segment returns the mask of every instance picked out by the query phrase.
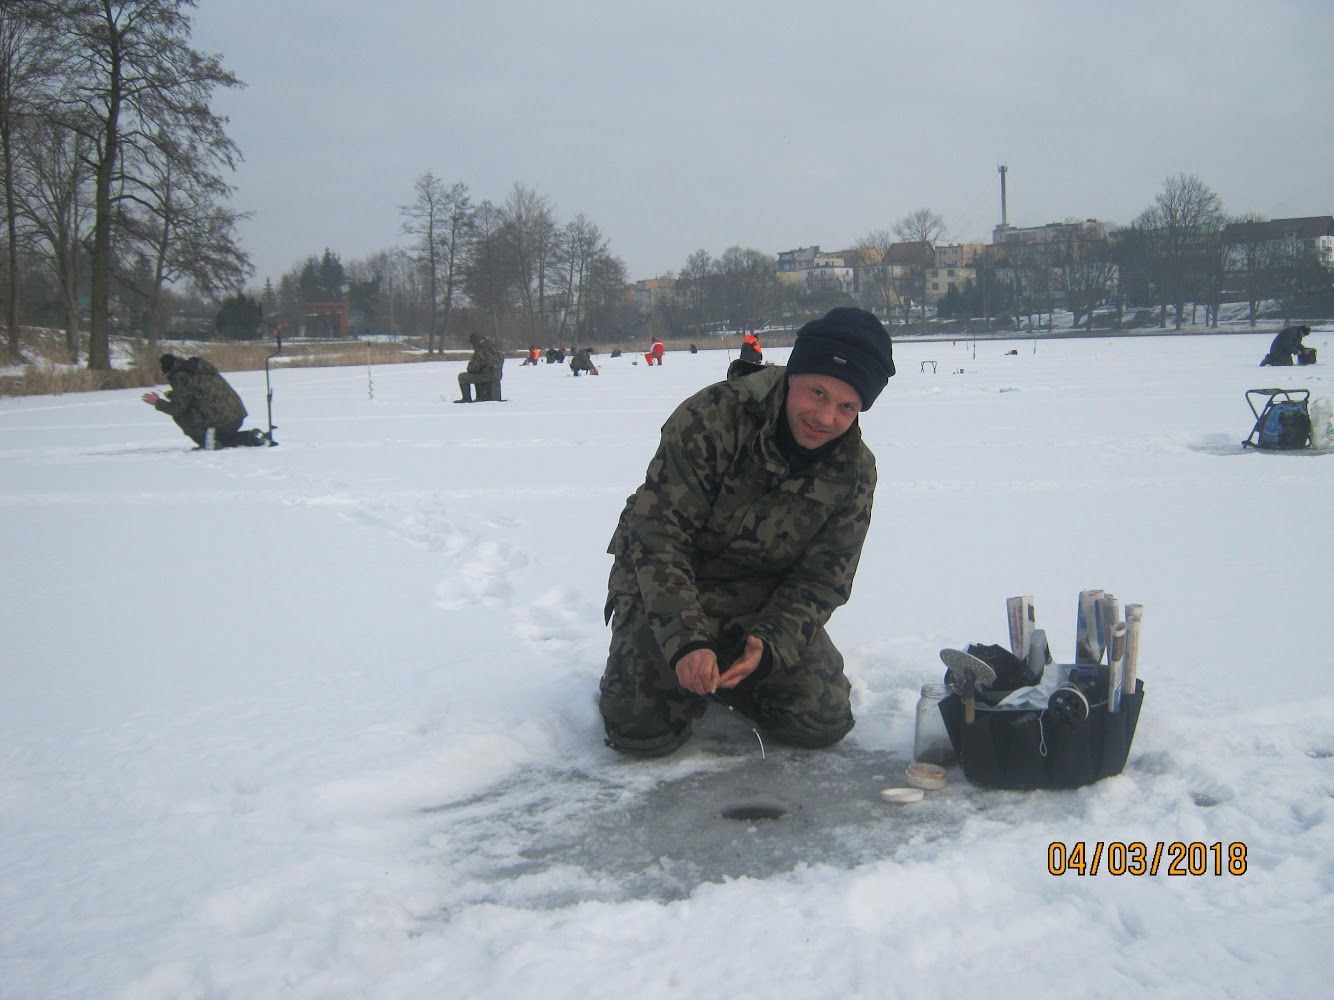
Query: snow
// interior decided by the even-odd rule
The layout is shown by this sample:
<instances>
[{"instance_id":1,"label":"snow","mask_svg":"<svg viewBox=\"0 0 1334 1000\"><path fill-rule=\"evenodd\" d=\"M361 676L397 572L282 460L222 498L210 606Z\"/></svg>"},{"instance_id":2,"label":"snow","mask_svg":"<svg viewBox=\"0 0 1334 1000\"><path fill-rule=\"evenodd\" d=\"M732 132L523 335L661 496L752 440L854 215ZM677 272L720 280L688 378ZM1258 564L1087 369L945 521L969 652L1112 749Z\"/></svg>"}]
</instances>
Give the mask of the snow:
<instances>
[{"instance_id":1,"label":"snow","mask_svg":"<svg viewBox=\"0 0 1334 1000\"><path fill-rule=\"evenodd\" d=\"M0 704L0 995L17 997L912 996L981 988L995 995L1323 995L1334 912L1334 699L1327 684L1333 536L1321 511L1334 479L1334 457L1240 450L1252 422L1244 390L1277 384L1332 396L1329 367L1258 369L1273 330L1261 334L897 344L898 376L861 421L881 471L876 510L852 600L830 622L853 684L858 726L835 753L760 752L747 726L714 709L686 750L662 762L627 762L603 747L595 697L608 637L602 621L608 538L674 404L725 373L725 352L670 353L661 369L601 357L602 376L572 379L567 366L507 367L504 403L452 406L459 361L365 368L274 370L278 448L201 453L131 391L0 400L0 534L8 560L0 601L5 687ZM1072 655L1077 592L1097 586L1145 606L1142 719L1125 774L1076 791L1017 793L971 788L959 772L918 806L886 806L878 789L903 782L919 686L940 680L939 648L1006 640L1005 597L1030 593L1059 659ZM1245 843L1244 876L1049 875L1049 842ZM757 798L784 804L783 819L742 824L719 817L724 806ZM231 377L262 424L264 373ZM1307 339L1331 359L1327 327Z\"/></svg>"}]
</instances>

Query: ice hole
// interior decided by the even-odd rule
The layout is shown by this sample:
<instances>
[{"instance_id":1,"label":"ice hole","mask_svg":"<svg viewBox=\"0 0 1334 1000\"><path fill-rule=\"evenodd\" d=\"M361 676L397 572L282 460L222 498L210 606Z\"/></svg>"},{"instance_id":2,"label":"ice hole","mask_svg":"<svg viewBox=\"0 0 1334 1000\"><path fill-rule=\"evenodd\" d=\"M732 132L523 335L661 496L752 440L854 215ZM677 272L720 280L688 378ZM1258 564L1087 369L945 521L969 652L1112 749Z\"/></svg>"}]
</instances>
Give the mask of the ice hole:
<instances>
[{"instance_id":1,"label":"ice hole","mask_svg":"<svg viewBox=\"0 0 1334 1000\"><path fill-rule=\"evenodd\" d=\"M741 821L768 820L776 820L785 815L787 811L783 806L771 803L741 803L725 808L720 815L727 819Z\"/></svg>"}]
</instances>

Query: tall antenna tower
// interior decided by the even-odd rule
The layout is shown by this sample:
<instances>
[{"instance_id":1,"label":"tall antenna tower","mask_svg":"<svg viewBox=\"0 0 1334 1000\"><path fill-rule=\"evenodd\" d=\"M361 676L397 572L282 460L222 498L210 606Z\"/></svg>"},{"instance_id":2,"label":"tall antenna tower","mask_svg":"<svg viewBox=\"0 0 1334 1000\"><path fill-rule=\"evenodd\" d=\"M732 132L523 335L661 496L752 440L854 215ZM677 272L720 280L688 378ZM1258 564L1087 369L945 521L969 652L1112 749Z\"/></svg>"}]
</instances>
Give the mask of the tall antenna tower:
<instances>
[{"instance_id":1,"label":"tall antenna tower","mask_svg":"<svg viewBox=\"0 0 1334 1000\"><path fill-rule=\"evenodd\" d=\"M1007 165L1003 163L997 166L1000 177L1001 207L1001 228L1007 228L1007 210L1006 177L1008 169Z\"/></svg>"}]
</instances>

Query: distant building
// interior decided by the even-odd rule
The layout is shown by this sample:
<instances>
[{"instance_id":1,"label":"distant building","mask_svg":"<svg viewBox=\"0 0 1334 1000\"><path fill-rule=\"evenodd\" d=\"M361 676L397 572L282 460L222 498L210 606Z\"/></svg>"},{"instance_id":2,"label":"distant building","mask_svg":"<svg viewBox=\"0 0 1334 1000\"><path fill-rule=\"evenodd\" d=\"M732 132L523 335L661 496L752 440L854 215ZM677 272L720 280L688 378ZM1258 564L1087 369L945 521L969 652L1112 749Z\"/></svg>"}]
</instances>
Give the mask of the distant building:
<instances>
[{"instance_id":1,"label":"distant building","mask_svg":"<svg viewBox=\"0 0 1334 1000\"><path fill-rule=\"evenodd\" d=\"M1316 216L1263 221L1230 223L1223 228L1221 235L1226 272L1234 276L1247 274L1249 262L1297 247L1309 252L1323 268L1334 270L1334 216Z\"/></svg>"},{"instance_id":2,"label":"distant building","mask_svg":"<svg viewBox=\"0 0 1334 1000\"><path fill-rule=\"evenodd\" d=\"M776 269L779 274L800 272L812 268L816 257L820 255L820 247L816 245L777 253L777 262Z\"/></svg>"},{"instance_id":3,"label":"distant building","mask_svg":"<svg viewBox=\"0 0 1334 1000\"><path fill-rule=\"evenodd\" d=\"M933 305L951 291L962 293L967 283L977 280L973 267L959 266L935 267L926 270L925 300L928 305Z\"/></svg>"},{"instance_id":4,"label":"distant building","mask_svg":"<svg viewBox=\"0 0 1334 1000\"><path fill-rule=\"evenodd\" d=\"M855 268L849 266L844 255L820 254L813 258L809 269L801 272L807 287L824 291L851 292L855 284Z\"/></svg>"},{"instance_id":5,"label":"distant building","mask_svg":"<svg viewBox=\"0 0 1334 1000\"><path fill-rule=\"evenodd\" d=\"M856 281L856 272L848 258L850 252L822 253L818 245L778 252L775 269L778 280L785 285L803 285L808 288L829 291L853 292Z\"/></svg>"},{"instance_id":6,"label":"distant building","mask_svg":"<svg viewBox=\"0 0 1334 1000\"><path fill-rule=\"evenodd\" d=\"M633 292L636 311L641 315L646 315L652 313L660 302L672 300L676 294L676 279L660 277L658 278L642 279L634 283Z\"/></svg>"},{"instance_id":7,"label":"distant building","mask_svg":"<svg viewBox=\"0 0 1334 1000\"><path fill-rule=\"evenodd\" d=\"M962 293L968 283L976 281L976 273L971 264L985 256L986 248L983 243L962 243L934 247L934 267L927 268L924 294L927 305L935 305L943 297L951 291Z\"/></svg>"},{"instance_id":8,"label":"distant building","mask_svg":"<svg viewBox=\"0 0 1334 1000\"><path fill-rule=\"evenodd\" d=\"M924 261L929 267L935 262L935 250L933 244L928 241L907 242L894 243L887 249L883 262L887 266L900 269L905 268L920 267Z\"/></svg>"},{"instance_id":9,"label":"distant building","mask_svg":"<svg viewBox=\"0 0 1334 1000\"><path fill-rule=\"evenodd\" d=\"M346 338L349 334L349 308L345 303L307 301L269 315L268 320L275 333L289 338L338 339Z\"/></svg>"},{"instance_id":10,"label":"distant building","mask_svg":"<svg viewBox=\"0 0 1334 1000\"><path fill-rule=\"evenodd\" d=\"M962 243L934 247L934 259L936 268L950 268L965 267L971 264L978 258L984 255L986 248L983 243Z\"/></svg>"},{"instance_id":11,"label":"distant building","mask_svg":"<svg viewBox=\"0 0 1334 1000\"><path fill-rule=\"evenodd\" d=\"M1106 238L1106 224L1094 219L1088 219L1080 222L1051 223L1037 227L1019 228L1002 224L993 229L993 245L1010 247L1059 243L1075 238L1087 241L1102 240Z\"/></svg>"}]
</instances>

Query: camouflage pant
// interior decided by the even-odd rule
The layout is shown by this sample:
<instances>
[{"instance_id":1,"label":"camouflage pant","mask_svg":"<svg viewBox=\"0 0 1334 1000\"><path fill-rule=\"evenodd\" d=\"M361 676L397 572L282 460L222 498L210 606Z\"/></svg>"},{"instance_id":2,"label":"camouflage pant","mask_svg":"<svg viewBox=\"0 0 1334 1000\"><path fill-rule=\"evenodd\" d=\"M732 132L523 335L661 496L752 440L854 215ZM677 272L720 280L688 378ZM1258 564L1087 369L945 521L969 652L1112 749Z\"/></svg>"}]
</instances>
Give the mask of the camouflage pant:
<instances>
[{"instance_id":1,"label":"camouflage pant","mask_svg":"<svg viewBox=\"0 0 1334 1000\"><path fill-rule=\"evenodd\" d=\"M210 424L203 418L194 413L184 417L180 416L173 416L173 420L184 433L200 447L205 446L205 435L211 427L217 436L217 443L224 445L233 438L243 422L244 417L226 422L222 424Z\"/></svg>"},{"instance_id":2,"label":"camouflage pant","mask_svg":"<svg viewBox=\"0 0 1334 1000\"><path fill-rule=\"evenodd\" d=\"M500 390L501 376L494 377L483 373L463 371L458 377L462 400L472 400L472 387L476 385L478 401L491 401L500 398Z\"/></svg>"},{"instance_id":3,"label":"camouflage pant","mask_svg":"<svg viewBox=\"0 0 1334 1000\"><path fill-rule=\"evenodd\" d=\"M606 667L600 686L600 708L609 741L614 748L635 752L631 744L642 740L652 743L667 734L681 733L681 739L664 752L674 750L688 738L690 721L704 715L708 700L684 689L663 656L637 600L618 598L614 604L613 630ZM822 628L797 663L775 671L759 683L745 682L732 692L720 691L720 696L758 723L764 733L780 742L809 747L829 746L841 739L854 725L850 704L850 686L844 674L842 656ZM716 623L720 666L726 666L738 656L752 620L744 618Z\"/></svg>"}]
</instances>

